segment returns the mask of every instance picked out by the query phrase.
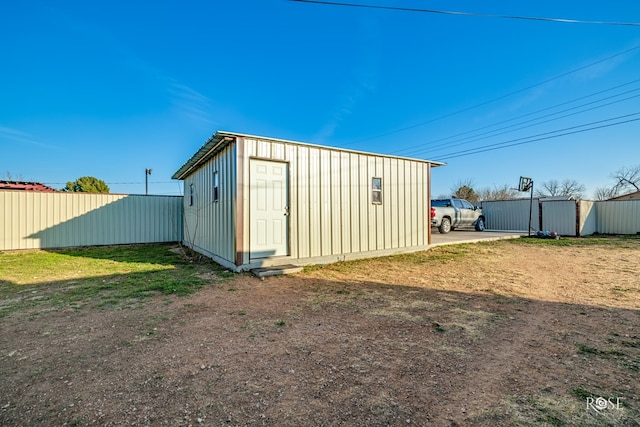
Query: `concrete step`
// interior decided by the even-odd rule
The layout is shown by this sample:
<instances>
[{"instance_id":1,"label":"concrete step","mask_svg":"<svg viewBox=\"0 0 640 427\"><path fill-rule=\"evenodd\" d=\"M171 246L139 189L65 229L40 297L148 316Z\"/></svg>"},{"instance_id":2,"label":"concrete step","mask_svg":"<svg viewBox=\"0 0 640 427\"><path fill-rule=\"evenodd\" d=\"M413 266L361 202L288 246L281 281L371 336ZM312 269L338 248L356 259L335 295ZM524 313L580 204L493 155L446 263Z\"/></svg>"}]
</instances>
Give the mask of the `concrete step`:
<instances>
[{"instance_id":1,"label":"concrete step","mask_svg":"<svg viewBox=\"0 0 640 427\"><path fill-rule=\"evenodd\" d=\"M302 271L303 267L287 264L289 265L283 265L252 269L251 272L256 276L261 278L263 277L280 275L297 273Z\"/></svg>"}]
</instances>

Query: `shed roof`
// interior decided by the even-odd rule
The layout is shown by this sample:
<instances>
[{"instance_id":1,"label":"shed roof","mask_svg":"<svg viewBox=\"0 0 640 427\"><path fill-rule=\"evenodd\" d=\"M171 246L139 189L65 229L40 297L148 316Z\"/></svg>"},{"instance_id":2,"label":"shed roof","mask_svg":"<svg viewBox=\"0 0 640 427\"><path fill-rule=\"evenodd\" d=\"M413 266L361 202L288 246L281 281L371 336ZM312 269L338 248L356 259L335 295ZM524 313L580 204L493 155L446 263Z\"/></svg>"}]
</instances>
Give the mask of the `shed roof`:
<instances>
[{"instance_id":1,"label":"shed roof","mask_svg":"<svg viewBox=\"0 0 640 427\"><path fill-rule=\"evenodd\" d=\"M15 190L28 191L51 192L56 192L57 190L53 188L47 186L41 183L35 182L13 181L4 180L0 180L0 190Z\"/></svg>"},{"instance_id":2,"label":"shed roof","mask_svg":"<svg viewBox=\"0 0 640 427\"><path fill-rule=\"evenodd\" d=\"M634 191L636 192L629 193L624 195L618 196L608 199L609 201L630 200L640 199L640 191Z\"/></svg>"},{"instance_id":3,"label":"shed roof","mask_svg":"<svg viewBox=\"0 0 640 427\"><path fill-rule=\"evenodd\" d=\"M428 163L434 166L443 166L447 164L445 163L427 160L360 151L295 141L274 138L240 133L224 131L218 131L212 135L202 147L184 164L173 174L172 179L183 179L191 174L200 165L207 161L225 147L237 137L252 138L291 144L307 146L344 152L407 160Z\"/></svg>"}]
</instances>

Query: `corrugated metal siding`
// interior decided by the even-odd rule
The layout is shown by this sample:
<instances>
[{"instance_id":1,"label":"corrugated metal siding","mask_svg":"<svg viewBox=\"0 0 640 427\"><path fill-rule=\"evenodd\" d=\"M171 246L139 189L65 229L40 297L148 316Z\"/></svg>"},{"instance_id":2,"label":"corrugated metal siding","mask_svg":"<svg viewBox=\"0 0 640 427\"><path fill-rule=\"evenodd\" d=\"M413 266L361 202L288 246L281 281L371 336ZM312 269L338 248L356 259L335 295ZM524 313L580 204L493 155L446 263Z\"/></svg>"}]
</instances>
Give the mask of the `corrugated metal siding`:
<instances>
[{"instance_id":1,"label":"corrugated metal siding","mask_svg":"<svg viewBox=\"0 0 640 427\"><path fill-rule=\"evenodd\" d=\"M565 201L546 201L542 203L542 226L543 230L554 231L563 236L576 236L576 201L567 200Z\"/></svg>"},{"instance_id":2,"label":"corrugated metal siding","mask_svg":"<svg viewBox=\"0 0 640 427\"><path fill-rule=\"evenodd\" d=\"M579 230L580 236L584 236L594 234L597 230L597 222L596 203L592 201L581 200L577 203L579 203L580 218L579 219Z\"/></svg>"},{"instance_id":3,"label":"corrugated metal siding","mask_svg":"<svg viewBox=\"0 0 640 427\"><path fill-rule=\"evenodd\" d=\"M0 191L0 250L6 250L120 244L163 242L179 241L182 237L181 197L165 196L140 196L105 194L67 193L49 193L18 191Z\"/></svg>"},{"instance_id":4,"label":"corrugated metal siding","mask_svg":"<svg viewBox=\"0 0 640 427\"><path fill-rule=\"evenodd\" d=\"M493 201L484 201L481 203L482 209L486 219L486 228L492 230L501 230L522 231L527 232L529 224L530 203L530 199L521 199L517 200ZM532 231L539 231L539 199L533 199L531 222Z\"/></svg>"},{"instance_id":5,"label":"corrugated metal siding","mask_svg":"<svg viewBox=\"0 0 640 427\"><path fill-rule=\"evenodd\" d=\"M229 144L219 153L195 171L184 180L184 240L187 245L192 245L196 248L219 257L231 263L235 263L235 210L234 206L236 194L236 144ZM218 201L214 201L214 172L218 172L219 196ZM191 205L191 185L193 185L193 205Z\"/></svg>"},{"instance_id":6,"label":"corrugated metal siding","mask_svg":"<svg viewBox=\"0 0 640 427\"><path fill-rule=\"evenodd\" d=\"M578 221L578 229L580 236L589 235L597 232L605 234L635 234L640 232L640 200L627 200L625 201L600 201L596 202L588 201L542 201L542 226L545 230L556 231L562 235L576 236L576 221ZM510 230L526 231L528 218L529 200L511 200L509 201L488 201L482 202L482 207L487 219L487 229ZM538 231L538 200L534 198L533 211L533 230ZM580 207L580 217L576 218L576 202Z\"/></svg>"},{"instance_id":7,"label":"corrugated metal siding","mask_svg":"<svg viewBox=\"0 0 640 427\"><path fill-rule=\"evenodd\" d=\"M247 156L288 162L290 181L290 257L297 259L334 256L357 253L427 245L428 219L427 215L428 173L429 164L421 162L330 149L283 142L245 138ZM371 204L371 180L375 176L383 179L383 204ZM245 206L245 215L248 220L249 211Z\"/></svg>"},{"instance_id":8,"label":"corrugated metal siding","mask_svg":"<svg viewBox=\"0 0 640 427\"><path fill-rule=\"evenodd\" d=\"M596 202L597 220L597 231L604 234L635 234L640 232L640 200L626 200L624 201L610 201Z\"/></svg>"}]
</instances>

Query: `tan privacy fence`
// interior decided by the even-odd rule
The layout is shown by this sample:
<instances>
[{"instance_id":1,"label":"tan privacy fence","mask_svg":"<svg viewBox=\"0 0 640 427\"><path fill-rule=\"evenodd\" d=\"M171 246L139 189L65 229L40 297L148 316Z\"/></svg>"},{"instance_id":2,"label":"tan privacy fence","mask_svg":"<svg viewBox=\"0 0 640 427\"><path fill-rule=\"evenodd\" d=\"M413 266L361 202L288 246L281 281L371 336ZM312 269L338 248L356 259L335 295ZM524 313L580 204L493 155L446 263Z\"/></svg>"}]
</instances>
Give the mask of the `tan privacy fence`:
<instances>
[{"instance_id":1,"label":"tan privacy fence","mask_svg":"<svg viewBox=\"0 0 640 427\"><path fill-rule=\"evenodd\" d=\"M586 201L533 199L531 210L532 216L531 227L532 231L557 231L560 235L571 236L583 236L595 233L608 234L640 234L640 200L608 201ZM501 201L485 201L481 203L485 215L487 229L500 230L527 231L529 222L530 203L528 199Z\"/></svg>"},{"instance_id":2,"label":"tan privacy fence","mask_svg":"<svg viewBox=\"0 0 640 427\"><path fill-rule=\"evenodd\" d=\"M66 247L142 243L176 242L182 240L182 196L155 196L73 193L46 193L22 191L0 191L0 250Z\"/></svg>"}]
</instances>

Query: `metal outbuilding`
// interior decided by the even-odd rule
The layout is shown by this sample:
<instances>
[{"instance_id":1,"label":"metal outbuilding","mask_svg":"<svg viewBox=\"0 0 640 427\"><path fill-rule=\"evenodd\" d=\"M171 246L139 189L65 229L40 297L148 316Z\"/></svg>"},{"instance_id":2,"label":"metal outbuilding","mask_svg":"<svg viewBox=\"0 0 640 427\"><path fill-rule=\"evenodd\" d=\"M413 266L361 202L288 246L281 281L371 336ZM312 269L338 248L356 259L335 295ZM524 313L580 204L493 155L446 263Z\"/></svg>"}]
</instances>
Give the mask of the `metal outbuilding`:
<instances>
[{"instance_id":1,"label":"metal outbuilding","mask_svg":"<svg viewBox=\"0 0 640 427\"><path fill-rule=\"evenodd\" d=\"M623 195L618 196L608 199L610 201L634 200L640 200L640 191L637 191Z\"/></svg>"},{"instance_id":2,"label":"metal outbuilding","mask_svg":"<svg viewBox=\"0 0 640 427\"><path fill-rule=\"evenodd\" d=\"M38 182L11 181L9 180L0 180L0 190L36 191L39 192L56 192L57 190Z\"/></svg>"},{"instance_id":3,"label":"metal outbuilding","mask_svg":"<svg viewBox=\"0 0 640 427\"><path fill-rule=\"evenodd\" d=\"M184 243L226 267L236 271L287 264L299 265L323 263L428 249L430 242L430 220L429 216L431 168L443 163L355 151L311 144L230 132L218 131L171 177L184 181Z\"/></svg>"}]
</instances>

